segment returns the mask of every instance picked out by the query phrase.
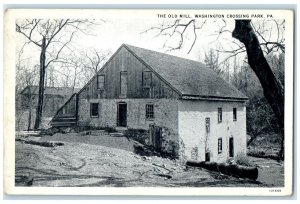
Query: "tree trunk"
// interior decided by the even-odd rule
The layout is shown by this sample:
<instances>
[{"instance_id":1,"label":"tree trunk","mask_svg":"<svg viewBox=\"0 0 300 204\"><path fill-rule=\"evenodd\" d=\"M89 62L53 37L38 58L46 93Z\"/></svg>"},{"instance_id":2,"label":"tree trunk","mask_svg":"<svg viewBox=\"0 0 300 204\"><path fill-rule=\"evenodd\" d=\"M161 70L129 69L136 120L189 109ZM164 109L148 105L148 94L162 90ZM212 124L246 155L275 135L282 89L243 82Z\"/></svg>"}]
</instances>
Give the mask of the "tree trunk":
<instances>
[{"instance_id":1,"label":"tree trunk","mask_svg":"<svg viewBox=\"0 0 300 204\"><path fill-rule=\"evenodd\" d=\"M29 93L30 91L29 96L29 108L28 123L27 130L28 132L31 128L31 123L32 109L32 98L30 90L30 86L29 88Z\"/></svg>"},{"instance_id":2,"label":"tree trunk","mask_svg":"<svg viewBox=\"0 0 300 204\"><path fill-rule=\"evenodd\" d=\"M257 76L262 86L264 92L264 96L265 96L267 100L275 114L278 120L279 126L282 132L284 131L284 93L283 88L280 82L276 78L273 73L266 59L263 54L257 37L250 23L250 20L235 20L235 27L232 36L237 39L245 45L247 53L248 58L248 62L250 66L253 70ZM282 144L282 149L284 146Z\"/></svg>"},{"instance_id":3,"label":"tree trunk","mask_svg":"<svg viewBox=\"0 0 300 204\"><path fill-rule=\"evenodd\" d=\"M37 107L35 123L34 128L36 130L40 128L41 121L42 117L43 109L44 89L45 78L45 74L46 50L46 39L47 38L43 37L42 41L40 59L40 71L39 88L38 105Z\"/></svg>"}]
</instances>

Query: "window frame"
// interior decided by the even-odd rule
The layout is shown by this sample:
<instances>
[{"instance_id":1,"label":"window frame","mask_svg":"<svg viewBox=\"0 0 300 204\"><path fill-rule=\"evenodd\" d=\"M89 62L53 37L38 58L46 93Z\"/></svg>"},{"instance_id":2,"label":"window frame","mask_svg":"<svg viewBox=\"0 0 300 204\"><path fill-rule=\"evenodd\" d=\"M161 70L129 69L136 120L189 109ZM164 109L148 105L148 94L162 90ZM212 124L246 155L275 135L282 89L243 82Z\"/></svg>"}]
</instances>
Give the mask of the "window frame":
<instances>
[{"instance_id":1,"label":"window frame","mask_svg":"<svg viewBox=\"0 0 300 204\"><path fill-rule=\"evenodd\" d=\"M142 74L142 87L145 88L151 88L152 84L152 71L143 71ZM150 78L149 76L150 82L150 84L149 85L145 84L144 84L146 80L145 81L145 77L146 75L144 74L149 73L150 75L149 74Z\"/></svg>"},{"instance_id":2,"label":"window frame","mask_svg":"<svg viewBox=\"0 0 300 204\"><path fill-rule=\"evenodd\" d=\"M155 116L154 111L154 104L150 103L147 103L145 107L145 116L146 120L154 120ZM152 107L152 110L149 110L148 108L149 106ZM152 113L147 112L149 111L152 111Z\"/></svg>"},{"instance_id":3,"label":"window frame","mask_svg":"<svg viewBox=\"0 0 300 204\"><path fill-rule=\"evenodd\" d=\"M128 87L128 72L126 71L121 71L120 74L120 96L123 97L127 97ZM126 93L122 93L122 75L123 75L127 76L125 77L126 79ZM125 91L124 89L123 91Z\"/></svg>"},{"instance_id":4,"label":"window frame","mask_svg":"<svg viewBox=\"0 0 300 204\"><path fill-rule=\"evenodd\" d=\"M222 121L222 107L218 107L218 123L221 123Z\"/></svg>"},{"instance_id":5,"label":"window frame","mask_svg":"<svg viewBox=\"0 0 300 204\"><path fill-rule=\"evenodd\" d=\"M93 118L99 118L99 103L90 103L90 117ZM96 104L97 104L97 115L93 115L93 105Z\"/></svg>"},{"instance_id":6,"label":"window frame","mask_svg":"<svg viewBox=\"0 0 300 204\"><path fill-rule=\"evenodd\" d=\"M233 121L237 121L237 108L235 107L233 107Z\"/></svg>"},{"instance_id":7,"label":"window frame","mask_svg":"<svg viewBox=\"0 0 300 204\"><path fill-rule=\"evenodd\" d=\"M98 74L97 77L97 89L100 90L105 90L105 84L106 80L105 79L105 75L103 74ZM99 77L103 77L103 87L99 87Z\"/></svg>"},{"instance_id":8,"label":"window frame","mask_svg":"<svg viewBox=\"0 0 300 204\"><path fill-rule=\"evenodd\" d=\"M222 145L223 146L222 138L218 138L218 154L221 154L223 149Z\"/></svg>"},{"instance_id":9,"label":"window frame","mask_svg":"<svg viewBox=\"0 0 300 204\"><path fill-rule=\"evenodd\" d=\"M206 133L210 133L210 119L211 118L207 117L205 119L205 125Z\"/></svg>"}]
</instances>

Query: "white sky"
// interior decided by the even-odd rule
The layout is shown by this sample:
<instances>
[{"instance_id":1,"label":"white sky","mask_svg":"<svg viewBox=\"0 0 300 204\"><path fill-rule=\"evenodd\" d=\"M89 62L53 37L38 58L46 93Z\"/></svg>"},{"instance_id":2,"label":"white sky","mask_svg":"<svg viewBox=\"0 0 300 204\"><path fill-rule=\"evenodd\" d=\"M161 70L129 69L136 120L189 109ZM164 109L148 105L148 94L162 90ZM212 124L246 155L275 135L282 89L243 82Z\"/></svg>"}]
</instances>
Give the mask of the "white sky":
<instances>
[{"instance_id":1,"label":"white sky","mask_svg":"<svg viewBox=\"0 0 300 204\"><path fill-rule=\"evenodd\" d=\"M122 10L100 10L91 14L86 10L82 10L80 16L81 18L86 16L91 19L102 19L108 22L95 27L92 33L95 35L87 35L81 34L72 41L77 50L86 50L94 48L99 51L104 50L113 53L124 43L144 48L161 52L166 52L166 48L163 48L163 45L168 36L155 37L158 32L157 30L153 30L147 33L141 33L150 28L161 25L162 23L169 24L174 22L176 18L158 18L157 13L176 14L186 14L181 11L160 11ZM189 49L193 39L192 30L188 30L188 34L185 38L183 49L173 51L167 53L169 54L198 61L204 62L204 55L210 48L214 49L219 47L220 45L227 50L232 50L235 46L234 42L232 41L239 42L231 36L231 32L234 28L235 19L226 19L226 32L221 35L216 34L224 24L223 19L218 19L206 19L206 22L202 28L197 31L197 40L192 51L188 54ZM32 67L36 64L39 64L39 53L38 48L32 44L27 46L24 52L23 58L29 58L25 63L28 67ZM44 18L48 17L57 18L75 18L79 14L70 12L64 15L63 13L59 12L45 15L42 11L41 13L36 12L33 14L27 13L28 18ZM16 37L17 47L21 46L24 42L24 37L17 33ZM178 35L167 41L171 44L177 43L180 39ZM244 58L245 54L239 55L238 65L241 65L242 61ZM191 11L190 17L194 14L202 14L204 11ZM204 20L202 19L196 19L197 25L200 26ZM204 12L213 14L218 13L217 11L211 12L207 10ZM185 22L187 22L191 19L181 19ZM225 57L220 56L221 60Z\"/></svg>"},{"instance_id":2,"label":"white sky","mask_svg":"<svg viewBox=\"0 0 300 204\"><path fill-rule=\"evenodd\" d=\"M110 50L113 52L117 50L123 43L130 44L136 46L161 52L166 52L167 49L162 48L166 38L166 36L160 37L155 37L158 31L154 30L147 33L141 33L153 26L158 26L164 22L168 22L173 23L173 19L158 19L155 12L153 15L148 15L140 17L138 15L130 15L126 16L122 15L118 16L119 15L110 16L109 18L104 15L102 19L106 20L107 22L99 26L97 26L93 32L95 36L82 35L78 38L71 41L81 49L95 48L97 50ZM195 60L198 60L204 56L204 52L207 52L209 47L214 47L217 36L210 36L214 31L219 28L217 23L213 19L209 19L204 26L198 33L198 38L194 47L190 54L187 53L190 47L189 45L184 46L182 50L173 51L167 53L174 55ZM37 56L36 58L38 61L39 55L31 51L37 49L33 44L32 46L27 46L27 54ZM17 44L22 45L24 38L18 34ZM233 19L228 20L228 28L232 30L234 21ZM168 42L173 43L178 42L179 38L178 36ZM228 40L233 40L233 37L227 35ZM192 40L193 36L186 36L188 38ZM185 39L188 44L192 42ZM228 42L222 41L223 45ZM203 22L201 18L198 22ZM203 58L199 60L203 62ZM192 33L191 31L186 33Z\"/></svg>"}]
</instances>

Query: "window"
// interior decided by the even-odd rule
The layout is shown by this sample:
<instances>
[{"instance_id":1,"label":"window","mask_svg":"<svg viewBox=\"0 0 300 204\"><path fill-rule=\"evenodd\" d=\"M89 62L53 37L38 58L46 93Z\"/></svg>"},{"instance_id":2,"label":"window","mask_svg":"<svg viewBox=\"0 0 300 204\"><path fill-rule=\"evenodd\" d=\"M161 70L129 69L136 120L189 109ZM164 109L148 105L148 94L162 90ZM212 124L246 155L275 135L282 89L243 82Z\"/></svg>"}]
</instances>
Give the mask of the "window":
<instances>
[{"instance_id":1,"label":"window","mask_svg":"<svg viewBox=\"0 0 300 204\"><path fill-rule=\"evenodd\" d=\"M219 138L218 141L218 154L221 154L222 152L222 138Z\"/></svg>"},{"instance_id":2,"label":"window","mask_svg":"<svg viewBox=\"0 0 300 204\"><path fill-rule=\"evenodd\" d=\"M97 89L102 90L104 90L105 82L105 76L103 75L98 75L97 78Z\"/></svg>"},{"instance_id":3,"label":"window","mask_svg":"<svg viewBox=\"0 0 300 204\"><path fill-rule=\"evenodd\" d=\"M219 107L218 110L218 122L221 123L222 121L222 108Z\"/></svg>"},{"instance_id":4,"label":"window","mask_svg":"<svg viewBox=\"0 0 300 204\"><path fill-rule=\"evenodd\" d=\"M152 83L152 72L148 71L144 71L142 74L142 82L143 88L150 88Z\"/></svg>"},{"instance_id":5,"label":"window","mask_svg":"<svg viewBox=\"0 0 300 204\"><path fill-rule=\"evenodd\" d=\"M120 95L125 96L127 95L127 72L120 72Z\"/></svg>"},{"instance_id":6,"label":"window","mask_svg":"<svg viewBox=\"0 0 300 204\"><path fill-rule=\"evenodd\" d=\"M206 132L209 133L210 131L210 118L206 118L205 121Z\"/></svg>"},{"instance_id":7,"label":"window","mask_svg":"<svg viewBox=\"0 0 300 204\"><path fill-rule=\"evenodd\" d=\"M237 108L233 108L233 121L237 121Z\"/></svg>"},{"instance_id":8,"label":"window","mask_svg":"<svg viewBox=\"0 0 300 204\"><path fill-rule=\"evenodd\" d=\"M99 115L99 104L97 103L91 103L90 108L90 113L91 117L98 117Z\"/></svg>"},{"instance_id":9,"label":"window","mask_svg":"<svg viewBox=\"0 0 300 204\"><path fill-rule=\"evenodd\" d=\"M153 119L154 117L154 105L152 104L146 104L146 119Z\"/></svg>"}]
</instances>

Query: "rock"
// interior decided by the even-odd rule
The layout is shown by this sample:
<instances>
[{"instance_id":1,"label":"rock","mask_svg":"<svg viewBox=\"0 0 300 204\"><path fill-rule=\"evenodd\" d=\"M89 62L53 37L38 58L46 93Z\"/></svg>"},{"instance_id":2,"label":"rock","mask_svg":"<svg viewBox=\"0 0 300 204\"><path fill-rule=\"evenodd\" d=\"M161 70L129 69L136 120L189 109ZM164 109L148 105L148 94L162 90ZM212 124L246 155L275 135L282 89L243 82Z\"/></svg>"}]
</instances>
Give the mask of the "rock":
<instances>
[{"instance_id":1,"label":"rock","mask_svg":"<svg viewBox=\"0 0 300 204\"><path fill-rule=\"evenodd\" d=\"M81 133L82 136L88 135L91 135L91 131L84 131L82 132Z\"/></svg>"},{"instance_id":2,"label":"rock","mask_svg":"<svg viewBox=\"0 0 300 204\"><path fill-rule=\"evenodd\" d=\"M40 134L41 136L48 135L46 136L51 136L59 132L59 129L54 127L51 127L51 128L44 130L43 129Z\"/></svg>"},{"instance_id":3,"label":"rock","mask_svg":"<svg viewBox=\"0 0 300 204\"><path fill-rule=\"evenodd\" d=\"M62 130L61 132L64 134L70 133L74 133L75 131L75 130L69 127L67 128Z\"/></svg>"}]
</instances>

